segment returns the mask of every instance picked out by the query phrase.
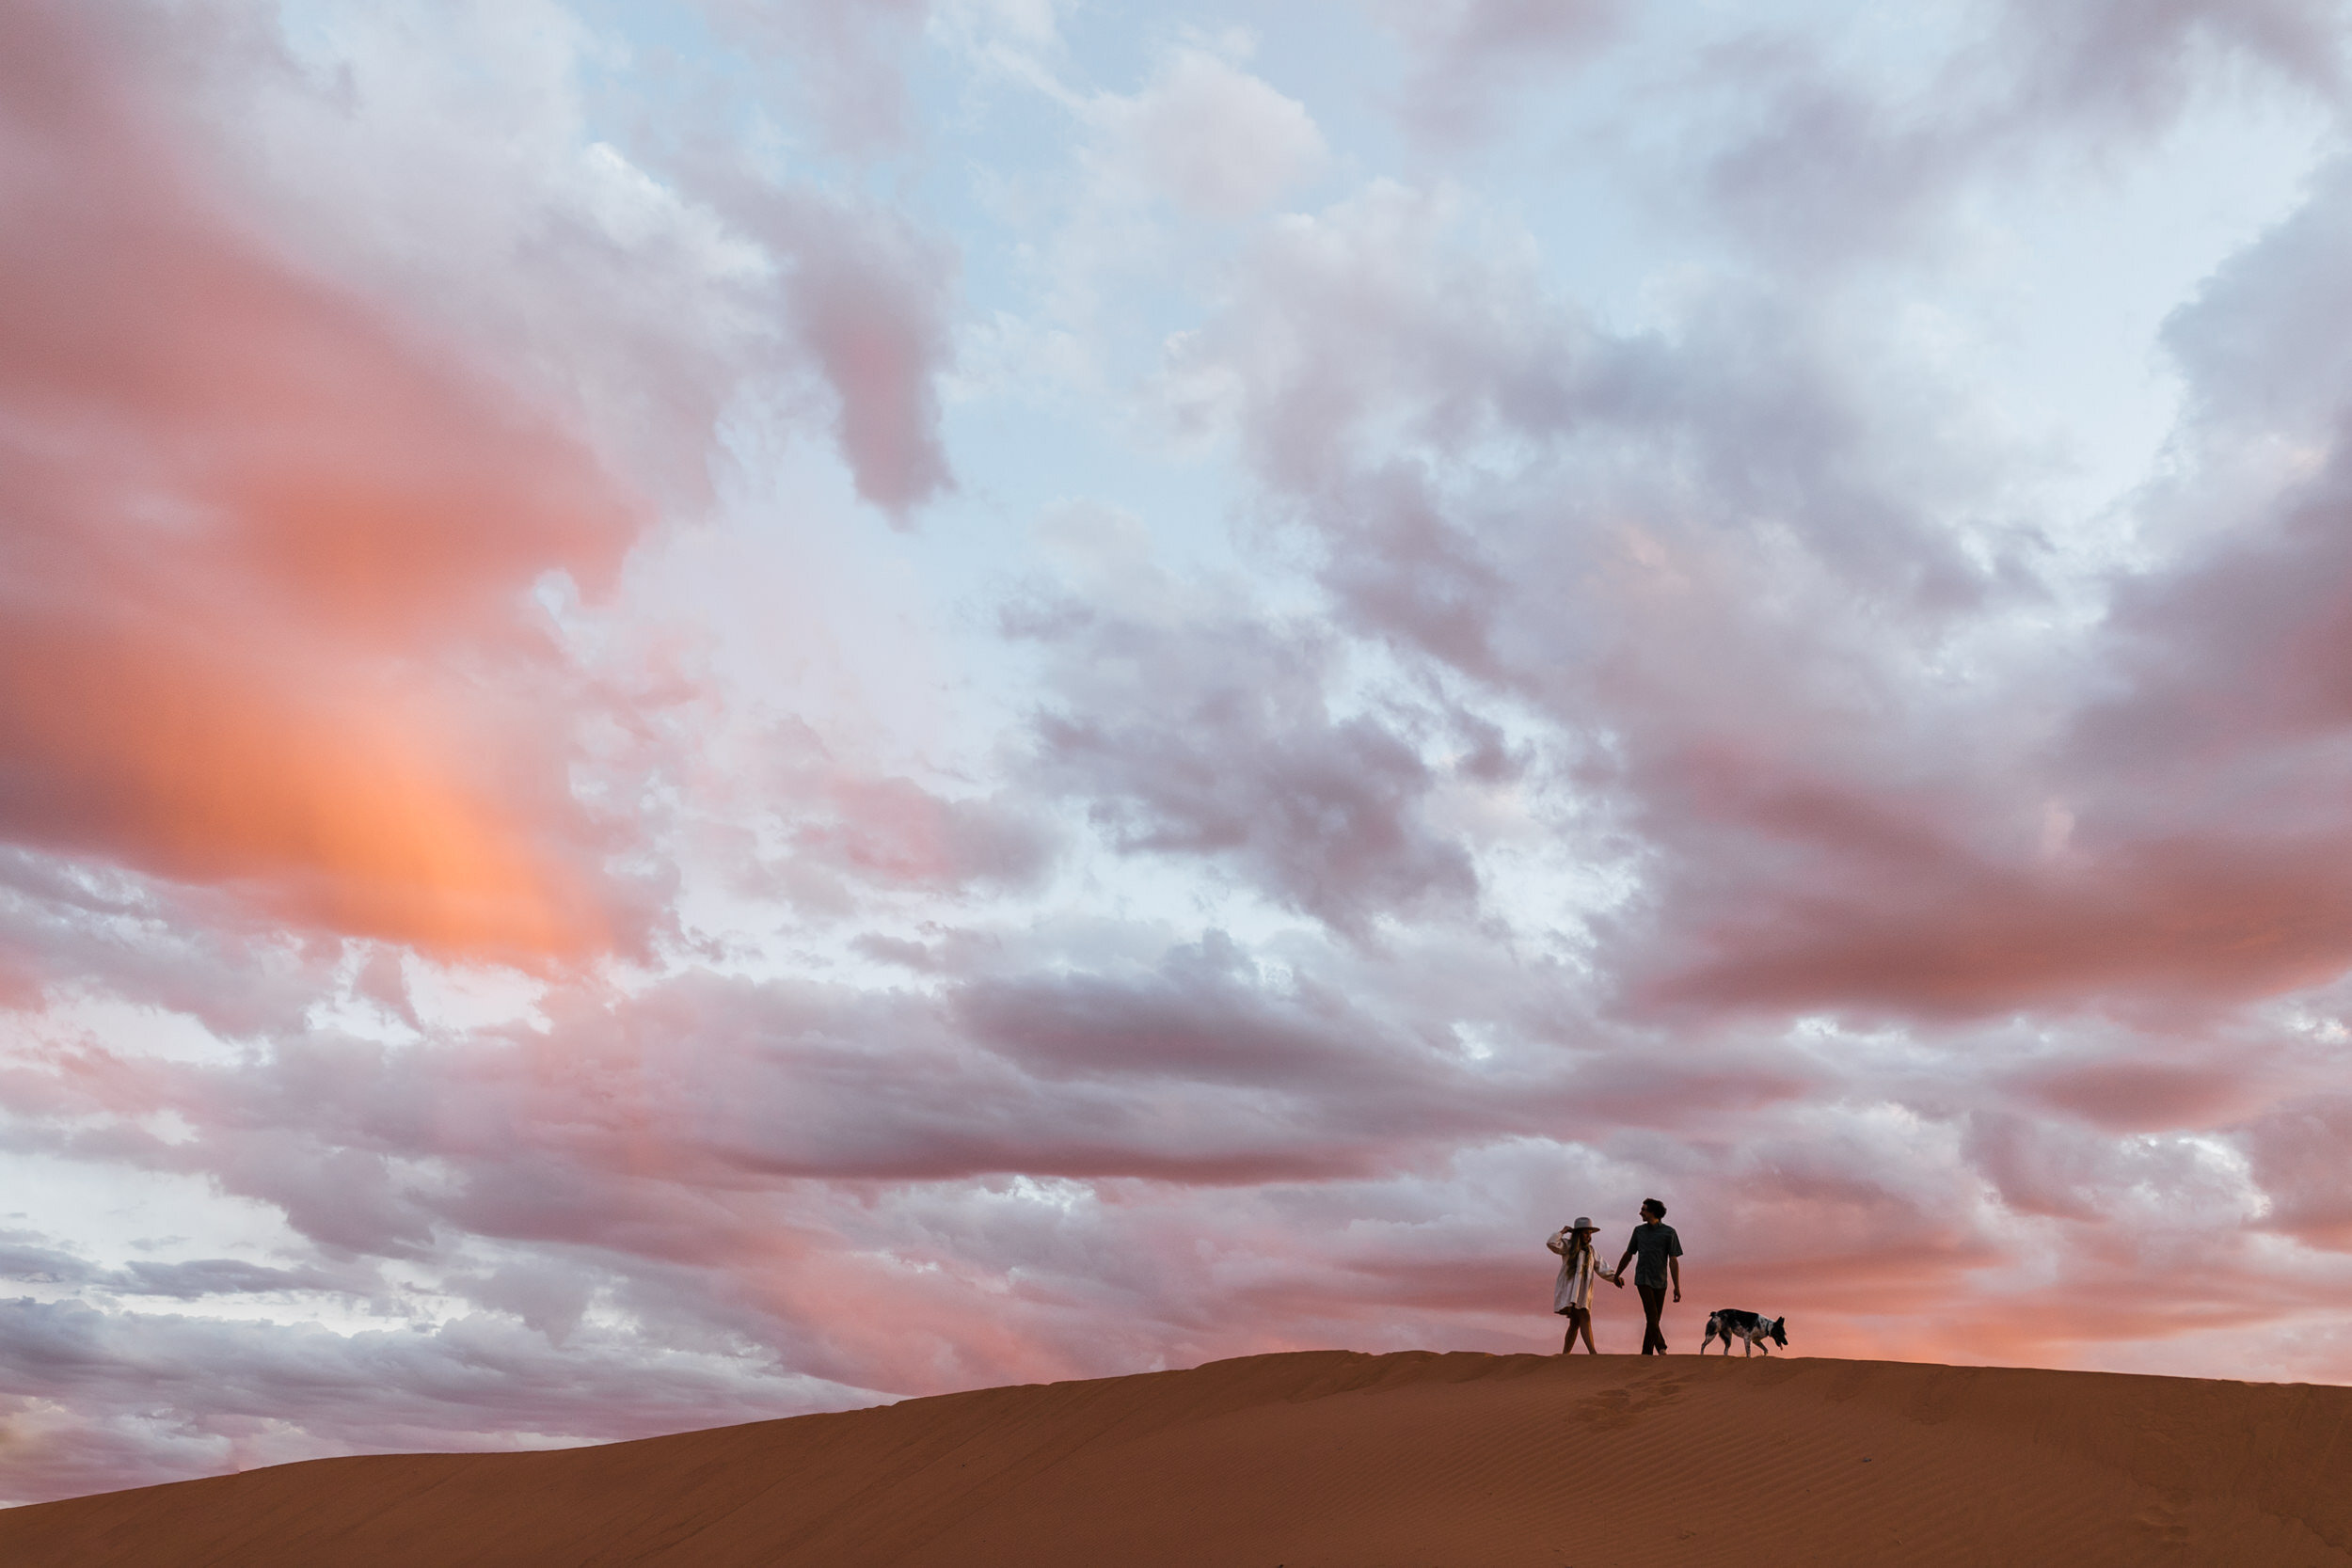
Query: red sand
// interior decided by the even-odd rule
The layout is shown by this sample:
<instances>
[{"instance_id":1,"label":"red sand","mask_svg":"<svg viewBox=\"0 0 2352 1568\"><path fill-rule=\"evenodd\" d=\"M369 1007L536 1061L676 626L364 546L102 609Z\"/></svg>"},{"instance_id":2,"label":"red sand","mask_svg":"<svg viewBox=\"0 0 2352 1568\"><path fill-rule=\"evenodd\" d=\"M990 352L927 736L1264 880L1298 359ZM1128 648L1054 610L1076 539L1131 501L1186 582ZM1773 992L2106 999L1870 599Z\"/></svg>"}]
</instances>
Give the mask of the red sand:
<instances>
[{"instance_id":1,"label":"red sand","mask_svg":"<svg viewBox=\"0 0 2352 1568\"><path fill-rule=\"evenodd\" d=\"M527 1454L381 1456L322 1461L0 1512L0 1563L55 1568L358 1568L620 1564L709 1568L882 1564L1022 1568L1432 1568L1772 1564L2352 1564L2352 1389L2035 1370L1820 1360L1321 1354L1248 1357L1184 1371L976 1392L589 1449Z\"/></svg>"}]
</instances>

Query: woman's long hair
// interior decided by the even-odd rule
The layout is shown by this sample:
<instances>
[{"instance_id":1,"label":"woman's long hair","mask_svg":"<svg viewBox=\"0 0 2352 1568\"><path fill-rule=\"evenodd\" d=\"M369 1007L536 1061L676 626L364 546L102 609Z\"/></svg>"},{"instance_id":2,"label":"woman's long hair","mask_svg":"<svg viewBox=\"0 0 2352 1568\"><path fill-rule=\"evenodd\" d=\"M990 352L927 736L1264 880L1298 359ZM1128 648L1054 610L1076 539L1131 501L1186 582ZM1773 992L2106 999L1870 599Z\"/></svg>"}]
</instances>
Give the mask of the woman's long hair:
<instances>
[{"instance_id":1,"label":"woman's long hair","mask_svg":"<svg viewBox=\"0 0 2352 1568\"><path fill-rule=\"evenodd\" d=\"M1568 1232L1566 1249L1564 1255L1564 1260L1572 1262L1581 1255L1591 1250L1592 1232L1587 1231L1572 1230Z\"/></svg>"}]
</instances>

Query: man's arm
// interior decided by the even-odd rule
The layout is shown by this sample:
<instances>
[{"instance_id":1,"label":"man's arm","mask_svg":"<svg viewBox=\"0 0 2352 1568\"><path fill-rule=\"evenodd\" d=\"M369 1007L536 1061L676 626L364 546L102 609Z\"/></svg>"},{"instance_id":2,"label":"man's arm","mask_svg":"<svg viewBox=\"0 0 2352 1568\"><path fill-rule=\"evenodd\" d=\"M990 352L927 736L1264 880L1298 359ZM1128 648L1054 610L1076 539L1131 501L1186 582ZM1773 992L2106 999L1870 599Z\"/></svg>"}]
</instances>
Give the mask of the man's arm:
<instances>
[{"instance_id":1,"label":"man's arm","mask_svg":"<svg viewBox=\"0 0 2352 1568\"><path fill-rule=\"evenodd\" d=\"M1669 1257L1669 1267L1673 1289L1673 1300L1677 1303L1680 1299L1679 1283L1679 1263L1678 1257Z\"/></svg>"}]
</instances>

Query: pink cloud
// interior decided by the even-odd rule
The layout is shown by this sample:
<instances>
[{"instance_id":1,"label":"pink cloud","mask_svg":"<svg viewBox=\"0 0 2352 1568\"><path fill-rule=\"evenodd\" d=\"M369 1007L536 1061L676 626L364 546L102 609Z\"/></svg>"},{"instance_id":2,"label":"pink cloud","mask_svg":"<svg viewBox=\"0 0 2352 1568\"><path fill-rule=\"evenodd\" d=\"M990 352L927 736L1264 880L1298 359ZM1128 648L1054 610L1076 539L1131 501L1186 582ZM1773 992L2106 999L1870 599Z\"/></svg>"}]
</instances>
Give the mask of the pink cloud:
<instances>
[{"instance_id":1,"label":"pink cloud","mask_svg":"<svg viewBox=\"0 0 2352 1568\"><path fill-rule=\"evenodd\" d=\"M2055 1068L2026 1075L2021 1086L2043 1103L2079 1116L2095 1124L2120 1132L2186 1126L2209 1126L2231 1119L2245 1072L2217 1066L2163 1064L2136 1061L2096 1061L2077 1066Z\"/></svg>"},{"instance_id":2,"label":"pink cloud","mask_svg":"<svg viewBox=\"0 0 2352 1568\"><path fill-rule=\"evenodd\" d=\"M946 257L906 227L884 216L827 204L811 206L790 215L795 267L788 294L796 330L836 396L837 441L861 496L902 524L913 508L953 487L940 433L935 376L950 352L946 303L951 270Z\"/></svg>"},{"instance_id":3,"label":"pink cloud","mask_svg":"<svg viewBox=\"0 0 2352 1568\"><path fill-rule=\"evenodd\" d=\"M542 572L607 580L642 519L633 500L550 416L526 406L377 309L300 274L200 198L201 182L130 103L89 19L32 6L11 11L4 55L41 88L9 95L8 176L17 221L0 240L0 404L9 412L8 558L19 586L0 662L0 731L12 760L0 830L19 843L104 856L183 881L246 884L296 920L454 951L572 953L613 941L578 852L591 832L550 790L546 757L515 749L519 777L489 776L465 760L485 720L426 643L547 671L548 641L521 611L521 596Z\"/></svg>"},{"instance_id":4,"label":"pink cloud","mask_svg":"<svg viewBox=\"0 0 2352 1568\"><path fill-rule=\"evenodd\" d=\"M2239 1133L2256 1177L2274 1199L2265 1222L2268 1227L2341 1252L2352 1252L2352 1181L2343 1156L2347 1138L2352 1138L2352 1103L2340 1094L2317 1094L2280 1104L2249 1123Z\"/></svg>"}]
</instances>

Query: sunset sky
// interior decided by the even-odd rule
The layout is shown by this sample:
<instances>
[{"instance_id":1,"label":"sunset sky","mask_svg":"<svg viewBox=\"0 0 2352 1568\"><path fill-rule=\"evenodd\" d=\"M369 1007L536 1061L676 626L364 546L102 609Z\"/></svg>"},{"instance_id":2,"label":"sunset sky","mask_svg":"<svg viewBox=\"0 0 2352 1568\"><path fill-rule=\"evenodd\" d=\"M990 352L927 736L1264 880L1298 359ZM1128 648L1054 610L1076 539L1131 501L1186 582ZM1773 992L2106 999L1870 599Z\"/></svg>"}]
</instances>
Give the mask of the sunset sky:
<instances>
[{"instance_id":1,"label":"sunset sky","mask_svg":"<svg viewBox=\"0 0 2352 1568\"><path fill-rule=\"evenodd\" d=\"M1546 1232L1590 1212L1613 1259L1644 1196L1663 1198L1687 1247L1677 1354L1718 1305L1787 1314L1794 1353L2352 1383L2352 9L2332 0L1312 0L1227 8L1008 0L0 0L0 1500L24 1500L352 1450L541 1447L1292 1348L1557 1350ZM1601 1349L1639 1344L1631 1291L1600 1300Z\"/></svg>"}]
</instances>

